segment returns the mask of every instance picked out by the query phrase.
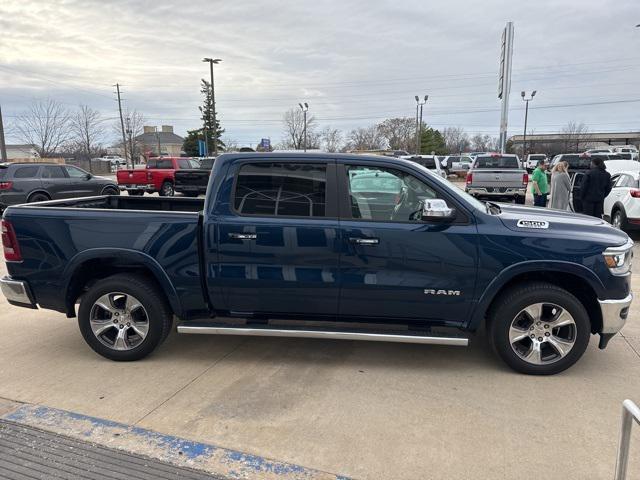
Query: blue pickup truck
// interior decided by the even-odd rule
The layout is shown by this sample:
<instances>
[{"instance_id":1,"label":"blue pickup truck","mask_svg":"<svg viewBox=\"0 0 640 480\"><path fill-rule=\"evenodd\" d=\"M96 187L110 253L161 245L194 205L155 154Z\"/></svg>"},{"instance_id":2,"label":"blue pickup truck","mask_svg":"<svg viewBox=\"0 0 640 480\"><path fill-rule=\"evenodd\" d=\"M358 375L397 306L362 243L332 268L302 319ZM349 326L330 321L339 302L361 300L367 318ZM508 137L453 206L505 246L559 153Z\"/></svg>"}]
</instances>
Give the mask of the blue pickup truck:
<instances>
[{"instance_id":1,"label":"blue pickup truck","mask_svg":"<svg viewBox=\"0 0 640 480\"><path fill-rule=\"evenodd\" d=\"M492 348L512 369L529 374L553 374L568 368L582 356L592 334L599 334L600 349L624 326L632 299L630 287L632 243L626 234L598 219L565 212L478 201L415 162L387 157L340 154L222 154L214 164L205 199L102 196L10 206L3 215L2 238L9 276L0 281L2 291L12 305L55 310L77 318L82 335L91 348L108 359L123 361L142 359L160 345L176 324L178 333L326 338L467 346L470 334L485 325Z\"/></svg>"}]
</instances>

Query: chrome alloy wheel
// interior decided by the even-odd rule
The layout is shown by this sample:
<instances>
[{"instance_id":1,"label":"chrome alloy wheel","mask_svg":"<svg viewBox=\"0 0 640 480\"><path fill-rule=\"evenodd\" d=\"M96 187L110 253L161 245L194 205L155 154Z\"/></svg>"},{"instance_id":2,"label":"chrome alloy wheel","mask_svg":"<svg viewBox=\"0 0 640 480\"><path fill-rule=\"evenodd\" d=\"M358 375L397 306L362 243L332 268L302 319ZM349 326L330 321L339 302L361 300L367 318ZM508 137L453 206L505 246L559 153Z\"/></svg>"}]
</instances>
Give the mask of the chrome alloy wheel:
<instances>
[{"instance_id":1,"label":"chrome alloy wheel","mask_svg":"<svg viewBox=\"0 0 640 480\"><path fill-rule=\"evenodd\" d=\"M537 303L527 307L519 312L511 323L509 331L509 342L513 350L522 360L535 365L551 364L565 357L571 350L575 343L577 335L577 329L575 321L569 312L556 304L548 303Z\"/></svg>"},{"instance_id":2,"label":"chrome alloy wheel","mask_svg":"<svg viewBox=\"0 0 640 480\"><path fill-rule=\"evenodd\" d=\"M149 318L144 306L134 297L125 293L113 292L102 296L95 301L91 308L89 321L92 332L100 342L111 349L123 351L133 349L142 343L146 337L149 330Z\"/></svg>"}]
</instances>

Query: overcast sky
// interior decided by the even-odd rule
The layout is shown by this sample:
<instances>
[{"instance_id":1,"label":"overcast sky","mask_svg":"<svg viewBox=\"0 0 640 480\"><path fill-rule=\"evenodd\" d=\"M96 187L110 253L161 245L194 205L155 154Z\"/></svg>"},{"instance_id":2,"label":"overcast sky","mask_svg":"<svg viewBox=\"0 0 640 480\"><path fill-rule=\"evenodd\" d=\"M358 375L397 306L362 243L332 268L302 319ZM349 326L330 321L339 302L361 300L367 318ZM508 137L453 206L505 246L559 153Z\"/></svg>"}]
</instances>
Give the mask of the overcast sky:
<instances>
[{"instance_id":1,"label":"overcast sky","mask_svg":"<svg viewBox=\"0 0 640 480\"><path fill-rule=\"evenodd\" d=\"M640 131L640 27L640 0L568 0L504 1L486 0L410 1L348 0L317 1L121 0L4 0L0 1L0 97L10 144L19 141L11 124L30 102L50 97L74 108L79 104L88 104L110 119L117 115L113 83L121 83L126 106L144 113L150 125L171 124L183 136L187 129L199 128L200 78L208 78L208 66L200 61L206 55L224 59L216 68L217 110L227 136L246 146L266 136L275 143L282 137L281 114L305 100L320 125L349 130L391 117L415 115L415 95L430 95L423 117L433 127L462 126L470 133L498 134L500 106L496 91L500 36L506 21L514 21L515 31L509 134L522 133L524 112L519 91L538 89L529 113L529 129L538 133L558 131L570 120L586 123L591 131Z\"/></svg>"}]
</instances>

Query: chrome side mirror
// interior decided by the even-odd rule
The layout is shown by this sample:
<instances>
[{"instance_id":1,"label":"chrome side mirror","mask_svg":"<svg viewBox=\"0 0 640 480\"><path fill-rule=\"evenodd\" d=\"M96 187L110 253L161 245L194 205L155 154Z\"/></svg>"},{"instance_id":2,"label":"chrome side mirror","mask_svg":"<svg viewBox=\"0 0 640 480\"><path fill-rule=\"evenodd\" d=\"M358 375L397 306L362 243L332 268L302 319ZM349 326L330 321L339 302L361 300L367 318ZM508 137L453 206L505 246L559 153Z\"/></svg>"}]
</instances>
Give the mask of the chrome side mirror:
<instances>
[{"instance_id":1,"label":"chrome side mirror","mask_svg":"<svg viewBox=\"0 0 640 480\"><path fill-rule=\"evenodd\" d=\"M439 199L423 200L422 219L425 220L442 220L453 219L455 216L455 210L449 207L445 201L445 200Z\"/></svg>"}]
</instances>

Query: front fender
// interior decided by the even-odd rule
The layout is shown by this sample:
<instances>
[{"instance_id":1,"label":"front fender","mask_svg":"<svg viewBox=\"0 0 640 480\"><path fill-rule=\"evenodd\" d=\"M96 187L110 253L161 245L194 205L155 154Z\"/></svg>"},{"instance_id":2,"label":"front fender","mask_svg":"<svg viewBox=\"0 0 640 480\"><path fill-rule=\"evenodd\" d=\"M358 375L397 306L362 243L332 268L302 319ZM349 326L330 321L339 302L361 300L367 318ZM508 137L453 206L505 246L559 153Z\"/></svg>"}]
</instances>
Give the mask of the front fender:
<instances>
[{"instance_id":1,"label":"front fender","mask_svg":"<svg viewBox=\"0 0 640 480\"><path fill-rule=\"evenodd\" d=\"M120 248L95 248L80 252L71 259L65 268L62 278L66 279L63 288L65 295L66 302L69 303L68 292L74 275L85 262L96 259L114 258L122 261L126 263L137 264L141 264L149 269L163 290L175 315L182 316L182 308L176 291L174 287L166 273L159 263L152 257L140 251ZM67 311L71 311L74 305L67 305Z\"/></svg>"},{"instance_id":2,"label":"front fender","mask_svg":"<svg viewBox=\"0 0 640 480\"><path fill-rule=\"evenodd\" d=\"M561 261L533 260L518 263L510 266L498 274L484 290L477 303L471 318L467 323L466 328L474 330L480 325L491 303L496 296L506 284L517 276L522 274L534 272L543 272L547 273L551 272L566 273L574 275L587 282L599 298L604 298L606 291L604 285L600 279L593 271L586 267L577 263Z\"/></svg>"}]
</instances>

